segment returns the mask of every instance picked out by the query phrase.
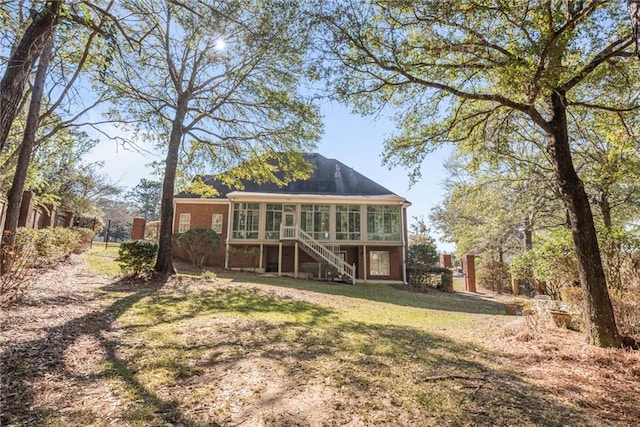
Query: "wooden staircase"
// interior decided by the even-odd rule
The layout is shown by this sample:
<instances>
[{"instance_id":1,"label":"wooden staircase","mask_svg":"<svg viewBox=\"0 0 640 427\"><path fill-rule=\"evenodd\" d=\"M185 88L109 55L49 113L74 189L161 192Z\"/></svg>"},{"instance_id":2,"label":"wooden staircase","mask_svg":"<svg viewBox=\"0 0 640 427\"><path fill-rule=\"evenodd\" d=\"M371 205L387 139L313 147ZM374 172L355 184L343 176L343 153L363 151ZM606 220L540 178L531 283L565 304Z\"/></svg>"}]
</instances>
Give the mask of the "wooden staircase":
<instances>
[{"instance_id":1,"label":"wooden staircase","mask_svg":"<svg viewBox=\"0 0 640 427\"><path fill-rule=\"evenodd\" d=\"M312 237L312 236L297 226L287 226L281 225L280 236L280 240L294 240L299 242L308 253L318 259L326 262L334 267L338 270L338 276L346 283L355 284L355 264L351 265L345 262L336 252L335 247L328 247Z\"/></svg>"}]
</instances>

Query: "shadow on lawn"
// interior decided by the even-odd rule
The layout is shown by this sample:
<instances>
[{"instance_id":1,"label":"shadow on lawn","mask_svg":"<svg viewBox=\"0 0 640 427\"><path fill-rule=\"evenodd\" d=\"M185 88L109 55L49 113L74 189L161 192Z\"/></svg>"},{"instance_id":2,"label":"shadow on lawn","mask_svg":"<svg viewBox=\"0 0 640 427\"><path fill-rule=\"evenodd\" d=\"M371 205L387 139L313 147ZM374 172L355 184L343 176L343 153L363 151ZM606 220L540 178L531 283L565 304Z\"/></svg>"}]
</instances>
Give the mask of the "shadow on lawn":
<instances>
[{"instance_id":1,"label":"shadow on lawn","mask_svg":"<svg viewBox=\"0 0 640 427\"><path fill-rule=\"evenodd\" d=\"M208 324L206 333L196 330L189 345L174 341L145 350L132 351L127 363L149 369L165 369L180 373L173 380L171 388L186 384L195 393L201 378L218 378L221 384L234 383L235 377L244 375L247 363L265 359L274 365L262 368L268 377L263 380L299 384L316 377L333 384L334 393L342 395L339 407L327 406L322 422L331 425L351 422L340 417L355 413L365 419L378 410L377 421L392 425L408 412L414 414L413 422L419 425L514 425L598 425L600 421L589 418L577 407L560 403L548 390L535 386L519 373L502 368L494 361L500 354L417 329L342 321L336 312L310 303L281 299L246 288L225 288L167 299L164 295L151 298L147 305L163 307L153 325L175 326L174 333L179 336L198 325L180 323L198 315L229 314L233 324ZM239 390L225 392L227 397L259 411L304 391L283 388L278 395L271 394L248 401ZM257 315L270 312L290 314L292 320L281 322L259 320L260 316L237 320L237 313ZM273 422L278 425L304 425L308 423L303 414L283 413ZM397 403L369 408L370 402L385 402L389 397ZM260 367L252 364L250 376L259 376ZM180 316L166 316L179 306ZM208 402L215 402L215 394L203 397ZM140 335L137 340L143 343L147 339ZM277 372L286 371L286 379ZM248 421L236 419L232 423Z\"/></svg>"},{"instance_id":2,"label":"shadow on lawn","mask_svg":"<svg viewBox=\"0 0 640 427\"><path fill-rule=\"evenodd\" d=\"M124 403L131 407L125 415L145 424L214 425L227 422L228 414L213 412L214 419L194 419L188 416L197 397L186 401L160 399L137 375L159 368L178 373L169 385L185 393L194 393L197 385L212 371L220 388L244 373L235 366L250 364L253 359L266 360L281 370L265 372L276 377L283 371L287 378L277 378L285 385L289 381L300 384L319 378L331 384L332 391L340 400L340 405L328 406L323 414L326 424L347 424L355 413L363 419L376 413L380 423L391 425L411 413L409 422L419 425L599 425L601 420L588 417L578 406L561 404L550 391L533 385L520 373L506 370L493 360L501 354L415 328L342 321L338 313L317 304L283 298L255 288L223 287L205 291L171 290L158 292L166 282L142 284L123 280L103 287L100 298L116 298L111 305L48 330L44 338L8 347L0 356L3 371L1 424L39 425L48 414L36 409L34 382L47 376L62 376L90 387L93 381L114 378L123 381L130 394ZM65 366L64 353L76 340L85 335L95 338L103 350L109 368L91 377L80 377ZM298 391L283 387L277 394L235 400L259 411L292 397ZM125 326L126 345L112 332L113 322L125 312L142 313L149 323ZM162 326L178 336L189 330L193 334L190 341L177 340L157 345L144 334L155 326ZM308 425L304 412L293 414L285 411L274 415L273 425ZM200 404L211 405L219 391L214 388L211 395L202 395ZM95 422L81 414L66 414L84 420L74 425ZM619 393L614 384L609 392ZM211 321L231 319L229 323ZM196 323L200 316L207 321Z\"/></svg>"},{"instance_id":3,"label":"shadow on lawn","mask_svg":"<svg viewBox=\"0 0 640 427\"><path fill-rule=\"evenodd\" d=\"M0 354L0 364L2 375L0 386L0 425L42 425L43 420L60 414L48 408L37 409L34 386L37 381L48 377L55 378L63 377L70 380L75 380L89 389L96 376L79 375L67 369L64 358L66 350L70 348L76 340L85 336L90 336L100 343L109 367L100 377L112 376L121 379L135 396L135 400L142 400L147 405L152 406L157 417L153 422L168 423L192 424L189 420L184 418L176 402L162 400L137 381L128 367L127 362L118 358L115 351L120 342L108 338L114 321L122 314L143 298L153 294L167 282L165 277L148 282L129 279L123 279L100 288L103 297L111 292L130 293L126 297L116 296L115 302L102 310L95 310L83 316L75 318L59 326L48 328L43 338L7 346ZM68 305L74 302L72 298L43 300L47 305ZM91 409L87 407L88 414L76 414L82 420L75 425L97 422L91 416ZM75 415L69 412L65 414L69 417Z\"/></svg>"},{"instance_id":4,"label":"shadow on lawn","mask_svg":"<svg viewBox=\"0 0 640 427\"><path fill-rule=\"evenodd\" d=\"M333 295L339 295L368 300L399 305L434 310L478 314L505 314L504 304L488 300L479 295L456 293L447 293L436 290L429 290L425 292L416 292L396 285L378 284L362 284L350 285L339 282L330 282L295 279L287 277L273 277L258 275L252 275L248 273L239 273L222 270L216 272L218 277L238 282L251 282L310 291Z\"/></svg>"}]
</instances>

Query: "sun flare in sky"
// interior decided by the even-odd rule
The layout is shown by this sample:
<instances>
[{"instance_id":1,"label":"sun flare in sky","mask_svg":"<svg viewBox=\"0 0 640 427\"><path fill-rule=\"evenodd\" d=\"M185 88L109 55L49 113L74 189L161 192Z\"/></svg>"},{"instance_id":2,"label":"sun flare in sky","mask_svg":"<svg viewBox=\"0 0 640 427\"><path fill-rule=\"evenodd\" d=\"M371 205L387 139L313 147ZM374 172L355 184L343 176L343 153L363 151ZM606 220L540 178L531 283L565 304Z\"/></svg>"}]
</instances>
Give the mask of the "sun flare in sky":
<instances>
[{"instance_id":1,"label":"sun flare in sky","mask_svg":"<svg viewBox=\"0 0 640 427\"><path fill-rule=\"evenodd\" d=\"M224 39L218 39L215 41L214 48L217 50L222 50L226 47L226 43Z\"/></svg>"}]
</instances>

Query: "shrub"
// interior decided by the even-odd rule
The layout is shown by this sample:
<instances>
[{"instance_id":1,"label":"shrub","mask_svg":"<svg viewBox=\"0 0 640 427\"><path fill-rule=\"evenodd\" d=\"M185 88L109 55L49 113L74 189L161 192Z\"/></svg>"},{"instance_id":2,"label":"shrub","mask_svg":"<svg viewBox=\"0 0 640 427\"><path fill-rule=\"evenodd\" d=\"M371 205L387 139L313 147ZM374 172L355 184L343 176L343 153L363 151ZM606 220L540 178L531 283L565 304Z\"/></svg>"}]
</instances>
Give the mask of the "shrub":
<instances>
[{"instance_id":1,"label":"shrub","mask_svg":"<svg viewBox=\"0 0 640 427\"><path fill-rule=\"evenodd\" d=\"M452 274L450 270L442 267L432 267L428 268L422 267L409 267L407 270L409 278L409 285L415 289L420 291L432 288L437 288L447 292L453 292L453 287Z\"/></svg>"},{"instance_id":2,"label":"shrub","mask_svg":"<svg viewBox=\"0 0 640 427\"><path fill-rule=\"evenodd\" d=\"M20 300L25 291L31 283L31 278L29 272L30 265L34 264L35 254L35 248L30 233L21 227L17 232L13 249L3 245L0 249L0 253L3 272L0 276L0 307L4 308Z\"/></svg>"},{"instance_id":3,"label":"shrub","mask_svg":"<svg viewBox=\"0 0 640 427\"><path fill-rule=\"evenodd\" d=\"M207 270L206 270L201 273L201 278L206 279L215 279L217 278L217 274L215 272Z\"/></svg>"},{"instance_id":4,"label":"shrub","mask_svg":"<svg viewBox=\"0 0 640 427\"><path fill-rule=\"evenodd\" d=\"M85 248L84 243L84 239L90 236L69 228L56 227L54 228L45 228L37 230L24 228L20 227L16 232L16 237L13 252L15 258L24 258L20 261L31 267L53 267L63 260L67 259L70 254L79 252Z\"/></svg>"},{"instance_id":5,"label":"shrub","mask_svg":"<svg viewBox=\"0 0 640 427\"><path fill-rule=\"evenodd\" d=\"M246 246L244 247L231 247L229 253L232 260L232 265L237 266L243 271L249 271L254 272L258 265L259 249L255 247Z\"/></svg>"},{"instance_id":6,"label":"shrub","mask_svg":"<svg viewBox=\"0 0 640 427\"><path fill-rule=\"evenodd\" d=\"M431 268L438 262L438 256L435 244L431 242L427 243L415 244L409 246L407 257L408 266L414 267Z\"/></svg>"},{"instance_id":7,"label":"shrub","mask_svg":"<svg viewBox=\"0 0 640 427\"><path fill-rule=\"evenodd\" d=\"M214 230L205 228L192 228L185 232L178 235L176 239L176 242L179 248L185 252L194 266L202 267L207 256L217 251L220 246L220 239L218 235Z\"/></svg>"},{"instance_id":8,"label":"shrub","mask_svg":"<svg viewBox=\"0 0 640 427\"><path fill-rule=\"evenodd\" d=\"M135 240L121 243L119 250L119 255L118 259L121 270L125 275L130 275L134 276L145 275L151 273L153 269L153 265L158 251L158 245L153 242L146 240Z\"/></svg>"},{"instance_id":9,"label":"shrub","mask_svg":"<svg viewBox=\"0 0 640 427\"><path fill-rule=\"evenodd\" d=\"M501 261L495 260L488 260L483 262L479 270L479 282L486 288L501 294L506 289L511 289L509 277L509 270L507 264Z\"/></svg>"},{"instance_id":10,"label":"shrub","mask_svg":"<svg viewBox=\"0 0 640 427\"><path fill-rule=\"evenodd\" d=\"M150 221L145 224L144 237L146 240L150 240L156 243L159 243L160 221Z\"/></svg>"},{"instance_id":11,"label":"shrub","mask_svg":"<svg viewBox=\"0 0 640 427\"><path fill-rule=\"evenodd\" d=\"M85 251L89 249L96 233L92 230L87 228L79 228L73 230L77 235L73 253L80 253Z\"/></svg>"},{"instance_id":12,"label":"shrub","mask_svg":"<svg viewBox=\"0 0 640 427\"><path fill-rule=\"evenodd\" d=\"M577 264L570 230L562 229L544 236L544 240L532 249L514 258L510 268L512 274L519 279L534 279L538 292L559 298L560 290L563 286L579 282Z\"/></svg>"},{"instance_id":13,"label":"shrub","mask_svg":"<svg viewBox=\"0 0 640 427\"><path fill-rule=\"evenodd\" d=\"M7 305L18 300L30 282L32 276L30 269L37 267L53 267L67 258L72 253L76 253L86 249L94 233L90 230L80 229L76 230L67 228L46 228L37 230L20 227L16 232L13 248L2 247L2 261L4 265L4 273L0 278L0 305Z\"/></svg>"},{"instance_id":14,"label":"shrub","mask_svg":"<svg viewBox=\"0 0 640 427\"><path fill-rule=\"evenodd\" d=\"M637 340L640 340L640 296L637 292L613 292L611 296L612 304L614 311L619 332L624 336L630 336Z\"/></svg>"}]
</instances>

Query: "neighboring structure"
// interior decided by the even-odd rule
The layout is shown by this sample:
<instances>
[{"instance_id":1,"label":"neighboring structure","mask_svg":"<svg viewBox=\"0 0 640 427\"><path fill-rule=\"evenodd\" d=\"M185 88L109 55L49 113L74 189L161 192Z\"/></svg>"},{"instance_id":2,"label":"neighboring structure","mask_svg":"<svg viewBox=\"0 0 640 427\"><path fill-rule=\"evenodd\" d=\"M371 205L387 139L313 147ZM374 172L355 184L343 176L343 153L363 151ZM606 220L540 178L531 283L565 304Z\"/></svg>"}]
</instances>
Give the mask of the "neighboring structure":
<instances>
[{"instance_id":1,"label":"neighboring structure","mask_svg":"<svg viewBox=\"0 0 640 427\"><path fill-rule=\"evenodd\" d=\"M250 268L256 271L298 276L303 273L317 271L319 275L334 274L350 283L354 281L388 281L406 283L407 213L409 202L336 160L326 158L318 154L307 154L305 159L315 168L309 179L296 181L282 188L270 183L258 184L247 182L243 191L234 191L211 177L205 177L204 182L218 190L218 198L202 198L196 195L182 192L174 196L174 234L196 227L212 228L221 236L221 248L208 259L208 265L230 268ZM181 255L176 247L176 256Z\"/></svg>"},{"instance_id":2,"label":"neighboring structure","mask_svg":"<svg viewBox=\"0 0 640 427\"><path fill-rule=\"evenodd\" d=\"M439 258L440 267L447 268L451 268L453 267L452 256L451 254L441 254L440 253Z\"/></svg>"},{"instance_id":3,"label":"neighboring structure","mask_svg":"<svg viewBox=\"0 0 640 427\"><path fill-rule=\"evenodd\" d=\"M58 207L52 204L41 206L36 203L36 195L31 191L24 191L23 198L19 215L18 226L33 229L41 229L47 227L70 227L73 225L74 213L70 211L59 211ZM7 207L7 201L4 197L0 196L0 229L4 229Z\"/></svg>"}]
</instances>

